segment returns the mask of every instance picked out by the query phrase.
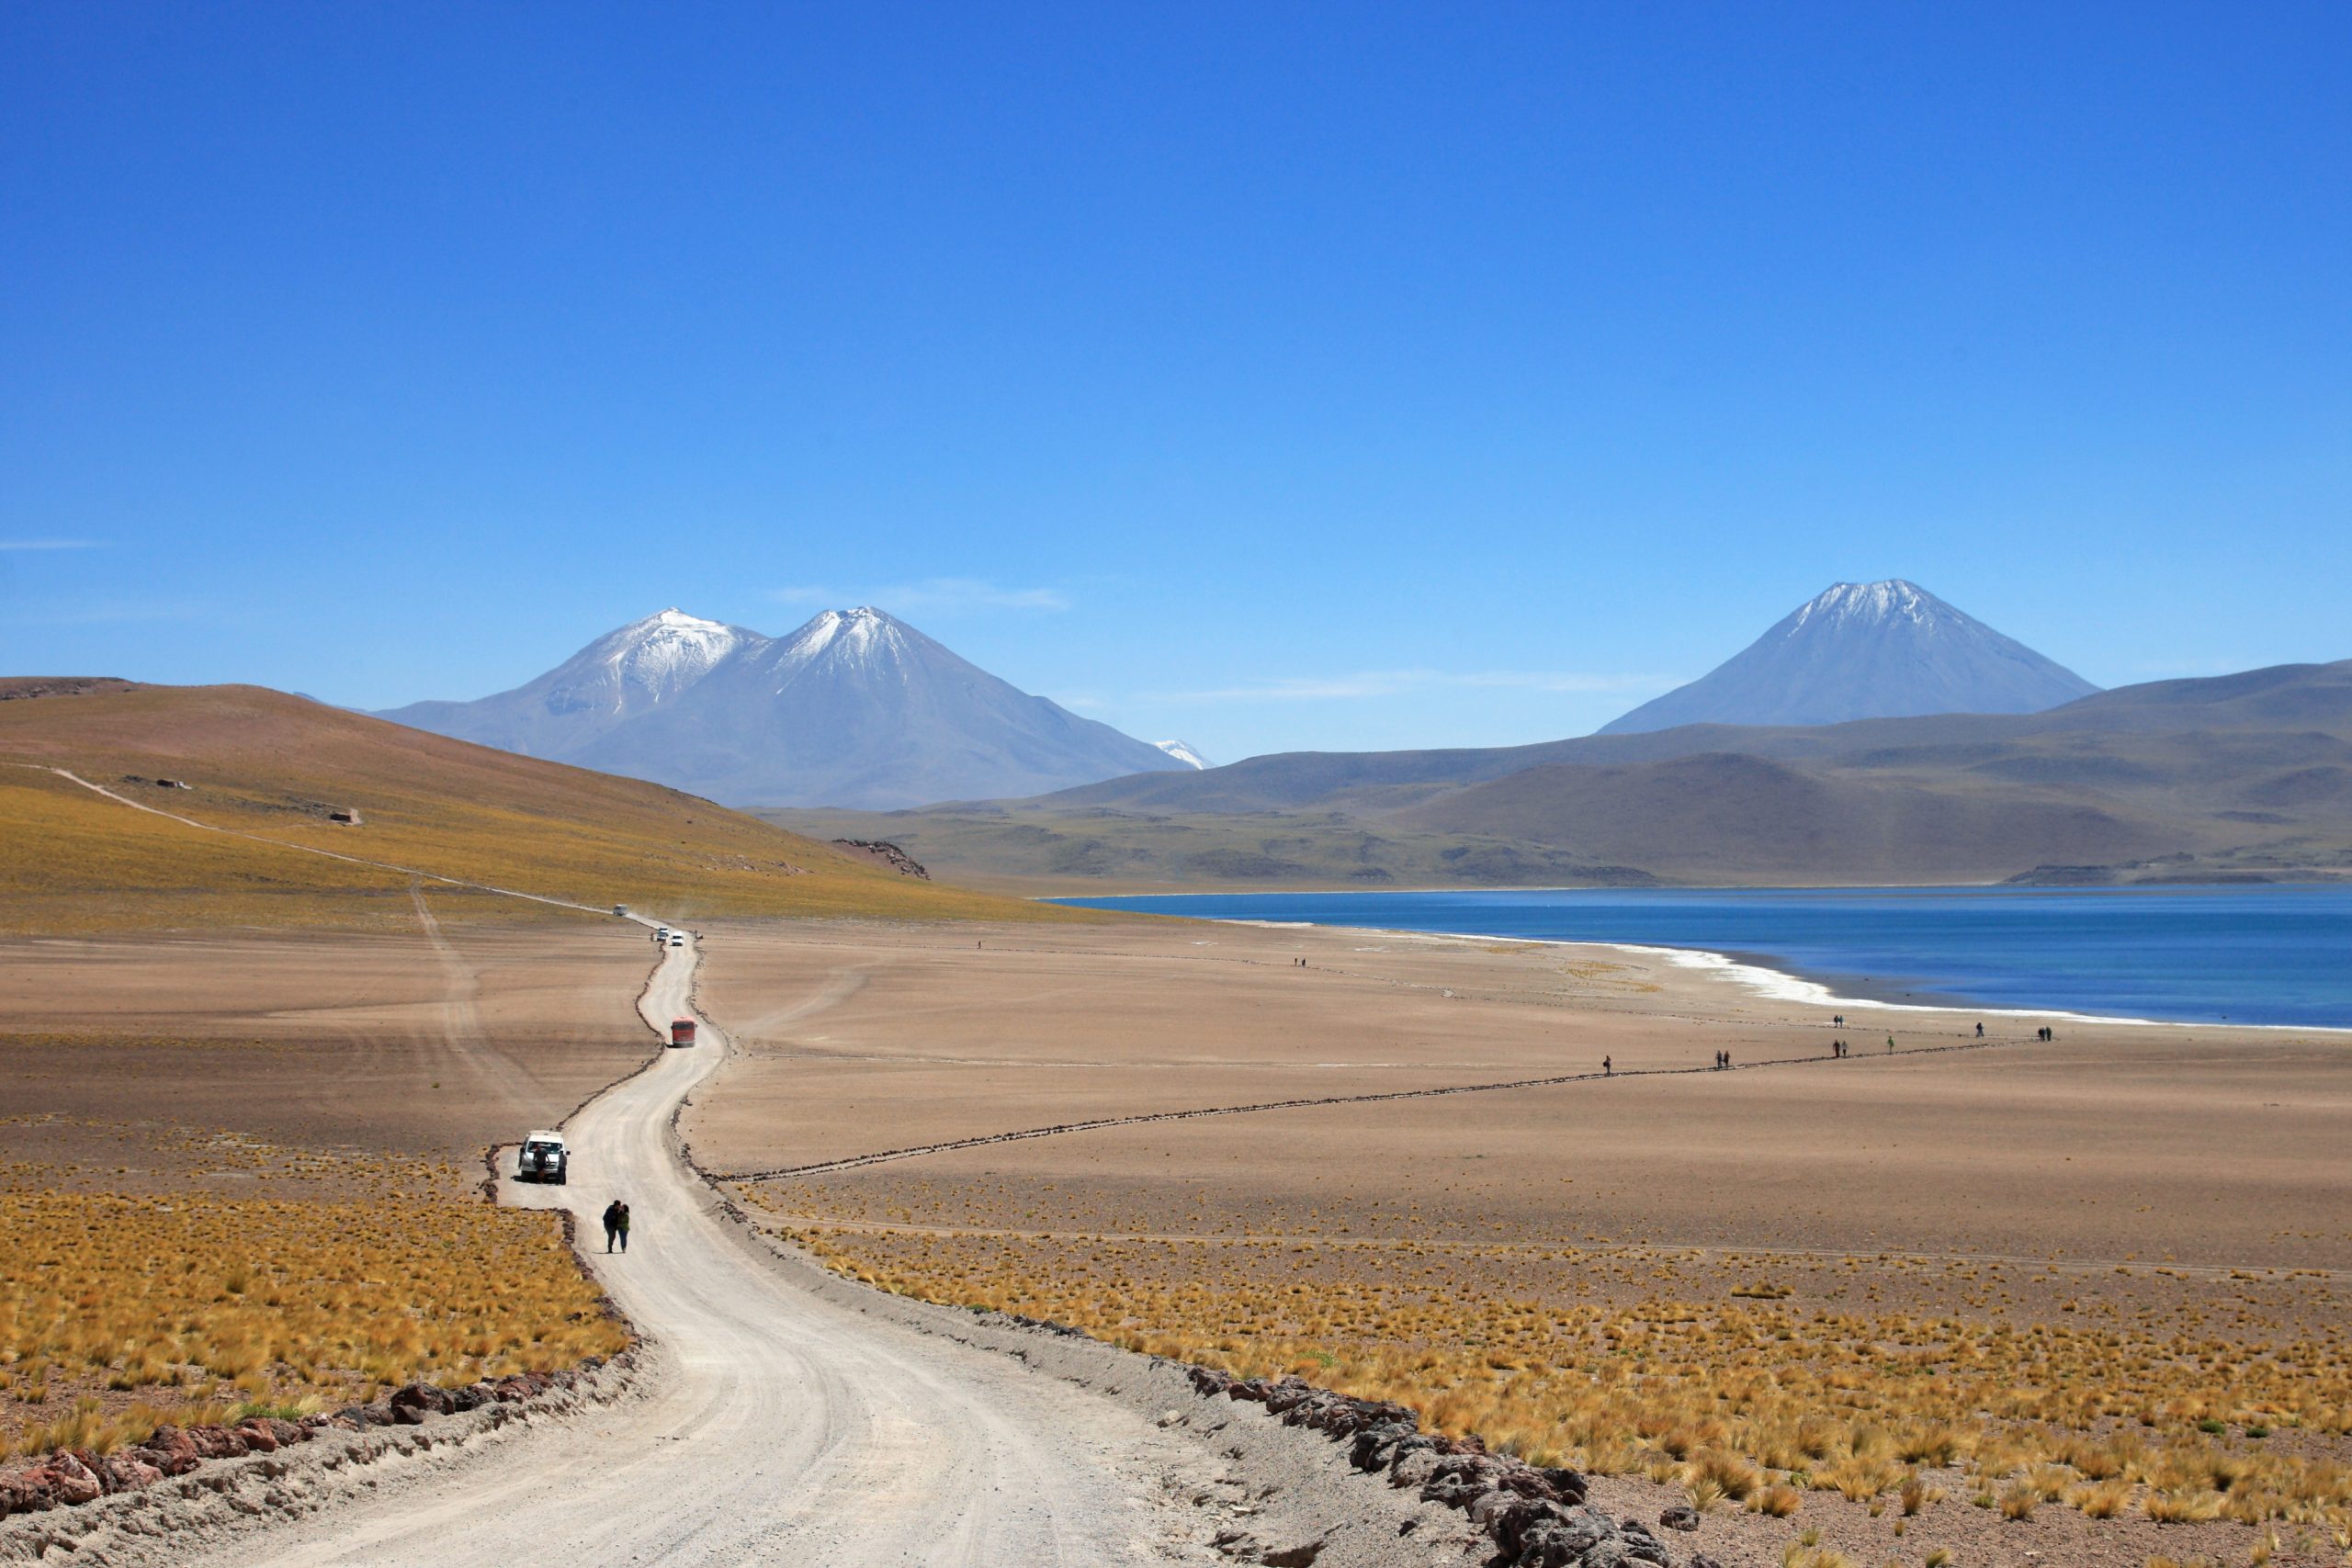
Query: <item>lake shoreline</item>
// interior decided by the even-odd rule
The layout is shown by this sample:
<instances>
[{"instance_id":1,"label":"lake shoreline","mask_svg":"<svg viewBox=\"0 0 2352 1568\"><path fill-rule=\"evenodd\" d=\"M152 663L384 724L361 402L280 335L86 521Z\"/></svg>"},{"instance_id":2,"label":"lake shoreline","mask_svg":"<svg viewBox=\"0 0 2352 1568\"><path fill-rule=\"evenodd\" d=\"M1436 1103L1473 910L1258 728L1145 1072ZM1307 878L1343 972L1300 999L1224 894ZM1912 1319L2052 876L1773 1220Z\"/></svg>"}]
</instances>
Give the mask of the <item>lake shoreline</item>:
<instances>
[{"instance_id":1,"label":"lake shoreline","mask_svg":"<svg viewBox=\"0 0 2352 1568\"><path fill-rule=\"evenodd\" d=\"M1643 897L1589 890L1495 890L1484 896L1360 891L1328 895L1155 895L1055 900L1069 906L1123 912L1153 912L1148 906L1181 902L1164 913L1226 923L1304 927L1479 942L1517 942L1613 949L1718 975L1758 997L1841 1013L1860 1010L2121 1024L2352 1032L2352 990L2338 980L2301 979L2314 993L2298 997L2295 964L2317 973L2352 935L2352 899L2280 911L2187 905L2248 891L2198 886L2165 889L1808 889L1781 894L1784 908L1763 903L1776 894L1727 889L1724 906L1710 909L1690 890ZM1743 932L1744 940L1690 940L1590 929L1595 925L1650 925L1696 908L1703 916L1785 914L1795 926L1875 894L1918 929L1905 935L1867 908L1847 912L1868 935L1844 938L1853 957L1893 958L1872 969L1806 961ZM2131 991L2140 947L2157 954L2142 965L2151 983L2175 983L2160 946L2165 942L2210 964L2222 953L2239 967L2212 967L2199 976L2211 988L2199 994L2193 981L2143 1007L2069 998L2067 991ZM2335 1017L2243 1017L2246 989L2272 982L2254 970L2266 962L2283 968L2278 985L2294 1006L2343 1010ZM2009 904L1988 911L2017 928L2001 933L2018 952L1970 952L1969 942L1984 942L1987 911L1965 901L1997 899ZM2085 899L2098 900L2097 916L2146 915L2152 932L2086 931ZM1413 923L1376 901L1426 899L1448 924ZM1587 926L1571 935L1523 929L1555 909L1552 923ZM1340 903L1371 903L1365 921L1333 919ZM2082 967L2037 970L2047 953L2070 953ZM1792 942L1819 949L1841 938L1793 931ZM2202 916L2212 932L2177 930L2185 913ZM1973 962L1986 990L1975 990L1964 972ZM2255 923L2265 917L2278 926L2275 942ZM2046 918L2052 928L2046 938L2025 922ZM1889 953L1886 943L1915 942L1910 952ZM1939 918L1948 920L1950 932L1919 924ZM1259 915L1252 905L1293 906Z\"/></svg>"}]
</instances>

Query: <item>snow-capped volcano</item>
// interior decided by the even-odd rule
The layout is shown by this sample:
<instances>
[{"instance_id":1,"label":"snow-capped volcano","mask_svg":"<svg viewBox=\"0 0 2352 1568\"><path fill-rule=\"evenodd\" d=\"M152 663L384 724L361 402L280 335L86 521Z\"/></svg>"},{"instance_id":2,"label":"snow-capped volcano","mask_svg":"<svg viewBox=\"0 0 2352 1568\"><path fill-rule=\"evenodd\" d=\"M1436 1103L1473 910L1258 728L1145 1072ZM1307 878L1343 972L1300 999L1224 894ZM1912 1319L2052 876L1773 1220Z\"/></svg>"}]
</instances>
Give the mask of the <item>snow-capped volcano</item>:
<instances>
[{"instance_id":1,"label":"snow-capped volcano","mask_svg":"<svg viewBox=\"0 0 2352 1568\"><path fill-rule=\"evenodd\" d=\"M2078 676L1905 580L1835 584L1783 618L1752 645L1701 679L1647 703L1602 728L1602 734L1656 731L1688 724L1815 725L1866 718L1959 712L2023 713L2042 711L2099 690Z\"/></svg>"},{"instance_id":2,"label":"snow-capped volcano","mask_svg":"<svg viewBox=\"0 0 2352 1568\"><path fill-rule=\"evenodd\" d=\"M468 740L673 785L732 804L897 807L937 801L1032 795L1129 773L1189 765L1148 744L1013 688L881 610L826 610L782 638L668 609L600 637L553 671L519 688L473 702L424 702L379 716Z\"/></svg>"},{"instance_id":3,"label":"snow-capped volcano","mask_svg":"<svg viewBox=\"0 0 2352 1568\"><path fill-rule=\"evenodd\" d=\"M1196 750L1182 740L1170 739L1151 742L1157 749L1187 766L1196 770L1206 770L1212 766Z\"/></svg>"},{"instance_id":4,"label":"snow-capped volcano","mask_svg":"<svg viewBox=\"0 0 2352 1568\"><path fill-rule=\"evenodd\" d=\"M566 689L584 697L595 693L607 695L616 710L626 710L633 702L658 703L693 684L738 648L763 640L757 633L690 615L673 606L605 636L563 668L582 667Z\"/></svg>"}]
</instances>

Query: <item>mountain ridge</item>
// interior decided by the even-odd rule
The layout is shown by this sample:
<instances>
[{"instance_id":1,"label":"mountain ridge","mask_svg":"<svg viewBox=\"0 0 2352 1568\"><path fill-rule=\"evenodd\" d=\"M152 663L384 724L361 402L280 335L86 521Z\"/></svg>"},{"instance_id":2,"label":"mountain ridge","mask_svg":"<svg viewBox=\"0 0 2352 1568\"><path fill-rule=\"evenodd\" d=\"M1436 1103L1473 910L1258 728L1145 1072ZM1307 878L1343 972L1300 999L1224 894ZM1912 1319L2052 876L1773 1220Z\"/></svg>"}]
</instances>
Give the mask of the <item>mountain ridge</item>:
<instances>
[{"instance_id":1,"label":"mountain ridge","mask_svg":"<svg viewBox=\"0 0 2352 1568\"><path fill-rule=\"evenodd\" d=\"M1127 777L1041 797L865 818L775 812L769 818L812 833L888 837L946 878L1026 891L1197 886L1566 886L1634 882L1795 886L2042 881L2352 878L2352 659L2118 688L2034 715L1925 715L1815 727L1699 726L1479 750L1268 754L1208 772Z\"/></svg>"},{"instance_id":2,"label":"mountain ridge","mask_svg":"<svg viewBox=\"0 0 2352 1568\"><path fill-rule=\"evenodd\" d=\"M946 800L1033 794L1130 773L1190 767L1159 749L1009 685L883 610L825 610L778 638L669 608L598 637L558 666L521 686L470 702L423 702L374 716L474 742L676 786L729 804L898 807Z\"/></svg>"}]
</instances>

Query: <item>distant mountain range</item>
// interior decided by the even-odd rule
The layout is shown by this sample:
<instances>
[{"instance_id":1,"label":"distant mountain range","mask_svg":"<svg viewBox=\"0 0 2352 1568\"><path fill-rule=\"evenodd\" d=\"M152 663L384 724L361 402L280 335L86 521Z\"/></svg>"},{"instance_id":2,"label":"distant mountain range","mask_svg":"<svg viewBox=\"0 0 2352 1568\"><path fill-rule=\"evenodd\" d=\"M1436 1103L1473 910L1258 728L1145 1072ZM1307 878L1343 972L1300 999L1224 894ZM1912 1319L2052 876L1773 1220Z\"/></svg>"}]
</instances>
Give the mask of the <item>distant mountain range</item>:
<instances>
[{"instance_id":1,"label":"distant mountain range","mask_svg":"<svg viewBox=\"0 0 2352 1568\"><path fill-rule=\"evenodd\" d=\"M1501 749L1266 755L1216 769L1116 779L1035 799L866 818L775 812L773 820L827 836L888 837L944 878L1019 886L1560 885L1642 882L1778 885L2352 878L2352 660L2118 688L2034 715L1932 715L1782 728L1697 725Z\"/></svg>"},{"instance_id":2,"label":"distant mountain range","mask_svg":"<svg viewBox=\"0 0 2352 1568\"><path fill-rule=\"evenodd\" d=\"M422 702L377 715L401 724L528 755L664 784L731 805L822 805L885 808L950 800L1038 794L1125 774L1200 767L1197 756L1175 754L1019 691L889 615L864 607L822 613L783 638L667 609L602 637L550 671L516 689L469 702Z\"/></svg>"},{"instance_id":3,"label":"distant mountain range","mask_svg":"<svg viewBox=\"0 0 2352 1568\"><path fill-rule=\"evenodd\" d=\"M1602 735L1656 731L1690 724L1823 725L1868 718L1954 713L2036 713L2093 694L2098 687L1905 580L1862 584L1838 582L1785 617L1747 649L1706 675L1634 709L1601 728Z\"/></svg>"}]
</instances>

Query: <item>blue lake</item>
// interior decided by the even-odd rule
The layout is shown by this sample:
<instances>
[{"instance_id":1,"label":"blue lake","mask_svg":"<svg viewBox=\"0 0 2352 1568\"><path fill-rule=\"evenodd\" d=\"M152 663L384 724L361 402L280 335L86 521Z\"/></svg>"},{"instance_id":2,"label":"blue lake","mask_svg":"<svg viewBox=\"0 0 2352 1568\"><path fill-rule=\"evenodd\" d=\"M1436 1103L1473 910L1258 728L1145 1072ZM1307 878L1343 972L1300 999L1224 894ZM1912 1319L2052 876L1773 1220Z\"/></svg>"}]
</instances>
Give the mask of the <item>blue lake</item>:
<instances>
[{"instance_id":1,"label":"blue lake","mask_svg":"<svg viewBox=\"0 0 2352 1568\"><path fill-rule=\"evenodd\" d=\"M1396 893L1204 894L1057 900L1088 908L1232 919L1295 922L1524 939L1623 943L1711 951L1819 983L1839 996L1898 1002L2052 1010L2175 1021L2352 1028L2352 886L2065 889L1516 890Z\"/></svg>"}]
</instances>

